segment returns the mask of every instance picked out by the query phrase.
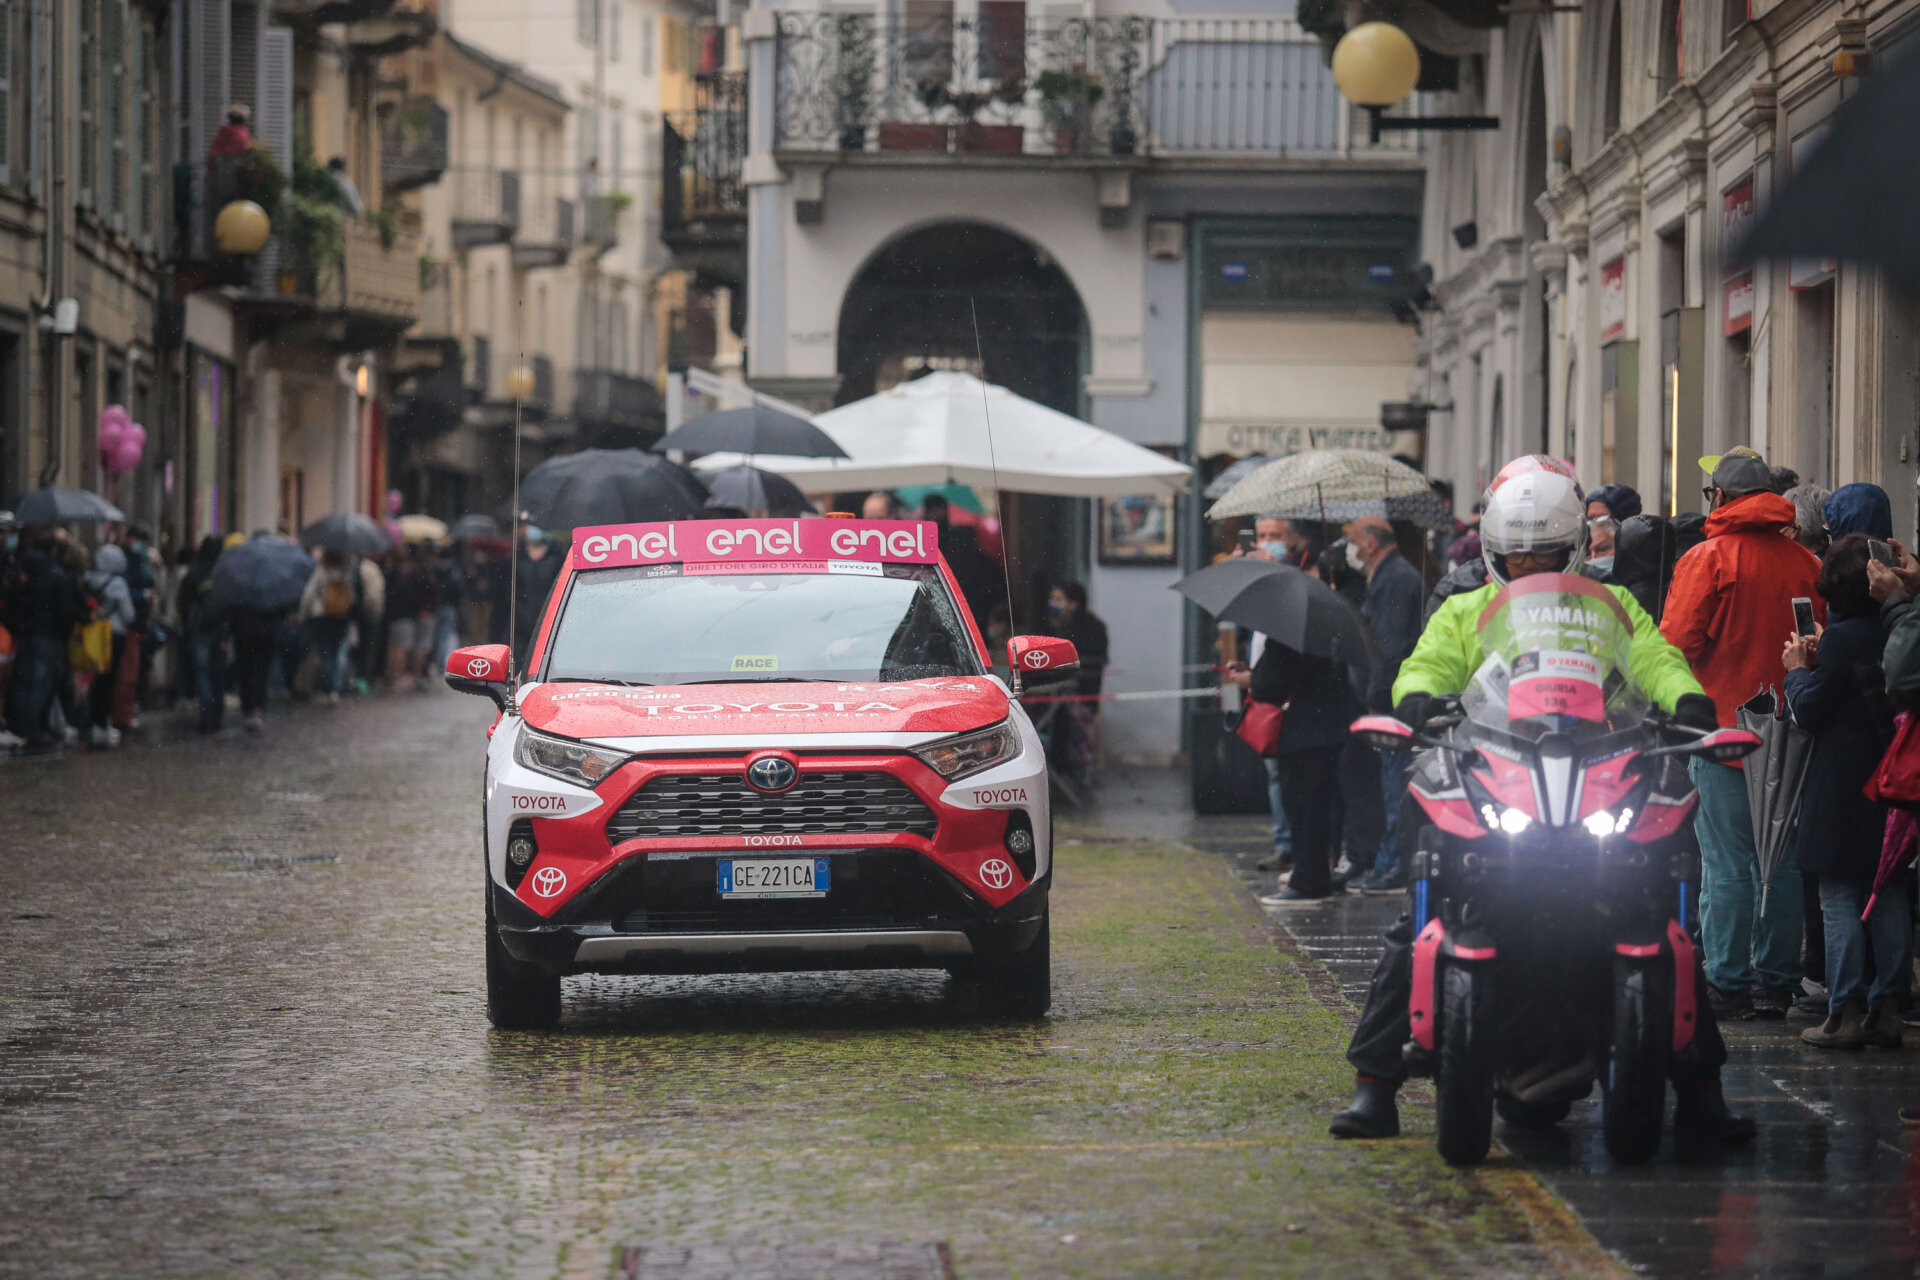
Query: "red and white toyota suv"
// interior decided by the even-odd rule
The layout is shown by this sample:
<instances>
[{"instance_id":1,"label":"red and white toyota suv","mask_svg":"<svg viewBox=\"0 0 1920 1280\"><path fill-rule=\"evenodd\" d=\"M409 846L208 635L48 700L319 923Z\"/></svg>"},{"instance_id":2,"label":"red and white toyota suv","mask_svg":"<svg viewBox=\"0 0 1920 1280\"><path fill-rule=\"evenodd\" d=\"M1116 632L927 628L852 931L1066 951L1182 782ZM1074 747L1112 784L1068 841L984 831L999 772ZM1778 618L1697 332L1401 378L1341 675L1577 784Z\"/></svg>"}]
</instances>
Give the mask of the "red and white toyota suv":
<instances>
[{"instance_id":1,"label":"red and white toyota suv","mask_svg":"<svg viewBox=\"0 0 1920 1280\"><path fill-rule=\"evenodd\" d=\"M484 789L488 1013L495 1026L532 1030L559 1022L563 976L587 972L675 974L909 967L944 967L1002 1013L1037 1017L1050 1007L1048 892L1051 876L1051 830L1046 755L1031 723L993 667L928 523L821 518L653 523L578 529L516 687L506 646L463 647L448 659L447 683L492 698L502 712L490 734ZM1011 671L1052 678L1078 666L1070 641L1022 636L1009 642Z\"/></svg>"}]
</instances>

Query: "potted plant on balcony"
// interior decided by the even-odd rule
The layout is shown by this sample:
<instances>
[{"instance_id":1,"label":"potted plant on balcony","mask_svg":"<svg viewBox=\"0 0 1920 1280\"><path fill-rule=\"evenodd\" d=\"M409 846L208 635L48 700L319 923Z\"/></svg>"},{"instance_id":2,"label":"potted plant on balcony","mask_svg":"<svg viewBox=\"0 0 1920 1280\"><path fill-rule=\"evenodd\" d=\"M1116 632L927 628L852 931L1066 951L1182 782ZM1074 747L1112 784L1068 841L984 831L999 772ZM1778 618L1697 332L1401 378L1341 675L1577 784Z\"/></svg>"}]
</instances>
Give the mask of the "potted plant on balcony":
<instances>
[{"instance_id":1,"label":"potted plant on balcony","mask_svg":"<svg viewBox=\"0 0 1920 1280\"><path fill-rule=\"evenodd\" d=\"M866 125L871 105L871 88L875 59L871 18L860 14L845 14L836 19L838 50L830 90L834 98L840 150L864 150L866 143Z\"/></svg>"},{"instance_id":2,"label":"potted plant on balcony","mask_svg":"<svg viewBox=\"0 0 1920 1280\"><path fill-rule=\"evenodd\" d=\"M1110 152L1116 156L1131 156L1136 152L1137 138L1133 125L1133 103L1141 59L1140 42L1144 37L1144 31L1137 19L1120 24L1117 43L1109 63L1112 74L1113 97L1109 138Z\"/></svg>"},{"instance_id":3,"label":"potted plant on balcony","mask_svg":"<svg viewBox=\"0 0 1920 1280\"><path fill-rule=\"evenodd\" d=\"M328 169L316 163L310 154L296 156L293 177L280 201L280 216L277 225L283 251L277 283L282 295L321 294L345 255L345 215L340 187Z\"/></svg>"},{"instance_id":4,"label":"potted plant on balcony","mask_svg":"<svg viewBox=\"0 0 1920 1280\"><path fill-rule=\"evenodd\" d=\"M1041 97L1044 118L1052 128L1056 153L1065 155L1079 153L1085 128L1091 119L1094 106L1100 101L1104 91L1100 77L1090 73L1081 65L1065 70L1049 70L1041 73L1034 84Z\"/></svg>"},{"instance_id":5,"label":"potted plant on balcony","mask_svg":"<svg viewBox=\"0 0 1920 1280\"><path fill-rule=\"evenodd\" d=\"M1018 125L979 124L974 118L990 104L997 101L1013 107L1024 100L1027 89L1024 79L1016 76L1001 81L989 88L956 91L945 78L923 80L917 88L917 97L930 114L949 108L961 118L954 132L958 150L977 152L1017 153L1024 149L1024 129Z\"/></svg>"}]
</instances>

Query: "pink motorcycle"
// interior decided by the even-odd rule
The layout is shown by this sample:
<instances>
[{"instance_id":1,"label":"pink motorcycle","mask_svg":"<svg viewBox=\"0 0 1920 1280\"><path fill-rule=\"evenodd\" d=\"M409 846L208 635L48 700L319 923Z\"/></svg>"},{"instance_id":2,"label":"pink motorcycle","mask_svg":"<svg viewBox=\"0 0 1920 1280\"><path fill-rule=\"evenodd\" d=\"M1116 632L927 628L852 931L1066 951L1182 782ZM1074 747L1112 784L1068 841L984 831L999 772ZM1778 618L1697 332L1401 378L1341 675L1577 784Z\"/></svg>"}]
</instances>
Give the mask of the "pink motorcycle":
<instances>
[{"instance_id":1,"label":"pink motorcycle","mask_svg":"<svg viewBox=\"0 0 1920 1280\"><path fill-rule=\"evenodd\" d=\"M1363 717L1352 730L1378 750L1418 749L1409 788L1428 818L1411 870L1415 929L1408 1073L1434 1076L1438 1100L1438 1150L1450 1164L1477 1164L1489 1151L1494 1111L1512 1125L1555 1125L1600 1083L1605 1146L1617 1160L1646 1161L1660 1146L1670 1057L1692 1045L1696 1018L1695 955L1689 932L1684 827L1696 802L1685 759L1739 760L1761 744L1751 732L1724 729L1705 734L1673 723L1645 700L1627 664L1633 627L1609 590L1583 578L1549 573L1517 580L1496 596L1478 621L1484 660L1458 699L1444 699L1421 733L1387 715Z\"/></svg>"}]
</instances>

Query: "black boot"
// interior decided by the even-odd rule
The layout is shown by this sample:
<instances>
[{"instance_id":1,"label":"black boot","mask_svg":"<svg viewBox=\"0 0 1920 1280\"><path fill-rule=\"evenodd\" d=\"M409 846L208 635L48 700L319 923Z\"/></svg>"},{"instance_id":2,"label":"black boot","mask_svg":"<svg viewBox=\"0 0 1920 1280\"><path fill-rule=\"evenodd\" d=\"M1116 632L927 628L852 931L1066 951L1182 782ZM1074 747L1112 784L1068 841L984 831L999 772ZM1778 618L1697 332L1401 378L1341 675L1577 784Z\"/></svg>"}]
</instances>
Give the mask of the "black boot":
<instances>
[{"instance_id":1,"label":"black boot","mask_svg":"<svg viewBox=\"0 0 1920 1280\"><path fill-rule=\"evenodd\" d=\"M1716 1080L1683 1090L1676 1087L1676 1104L1674 1126L1676 1137L1699 1140L1706 1139L1735 1143L1751 1141L1756 1136L1756 1126L1752 1117L1731 1114L1724 1098L1720 1082Z\"/></svg>"},{"instance_id":2,"label":"black boot","mask_svg":"<svg viewBox=\"0 0 1920 1280\"><path fill-rule=\"evenodd\" d=\"M1354 1100L1348 1108L1336 1115L1330 1126L1330 1132L1337 1139L1378 1139L1398 1136L1400 1129L1396 1101L1397 1083L1361 1076L1357 1078Z\"/></svg>"}]
</instances>

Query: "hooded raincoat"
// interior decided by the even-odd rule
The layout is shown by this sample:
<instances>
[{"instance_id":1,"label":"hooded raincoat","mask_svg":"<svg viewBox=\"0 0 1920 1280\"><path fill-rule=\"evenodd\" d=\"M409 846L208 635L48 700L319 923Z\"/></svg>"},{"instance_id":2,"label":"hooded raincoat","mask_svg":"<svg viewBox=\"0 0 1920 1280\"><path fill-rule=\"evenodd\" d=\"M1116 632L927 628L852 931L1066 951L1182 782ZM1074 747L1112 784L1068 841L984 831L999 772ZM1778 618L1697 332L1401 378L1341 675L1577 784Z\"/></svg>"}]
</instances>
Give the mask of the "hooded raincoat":
<instances>
[{"instance_id":1,"label":"hooded raincoat","mask_svg":"<svg viewBox=\"0 0 1920 1280\"><path fill-rule=\"evenodd\" d=\"M1775 493L1762 492L1739 497L1709 515L1705 528L1707 540L1684 554L1677 563L1661 625L1661 634L1683 653L1715 706L1720 726L1735 727L1737 708L1765 689L1783 698L1781 650L1794 629L1793 598L1810 598L1818 620L1825 622L1825 605L1815 588L1821 562L1791 537L1797 517L1792 503Z\"/></svg>"}]
</instances>

